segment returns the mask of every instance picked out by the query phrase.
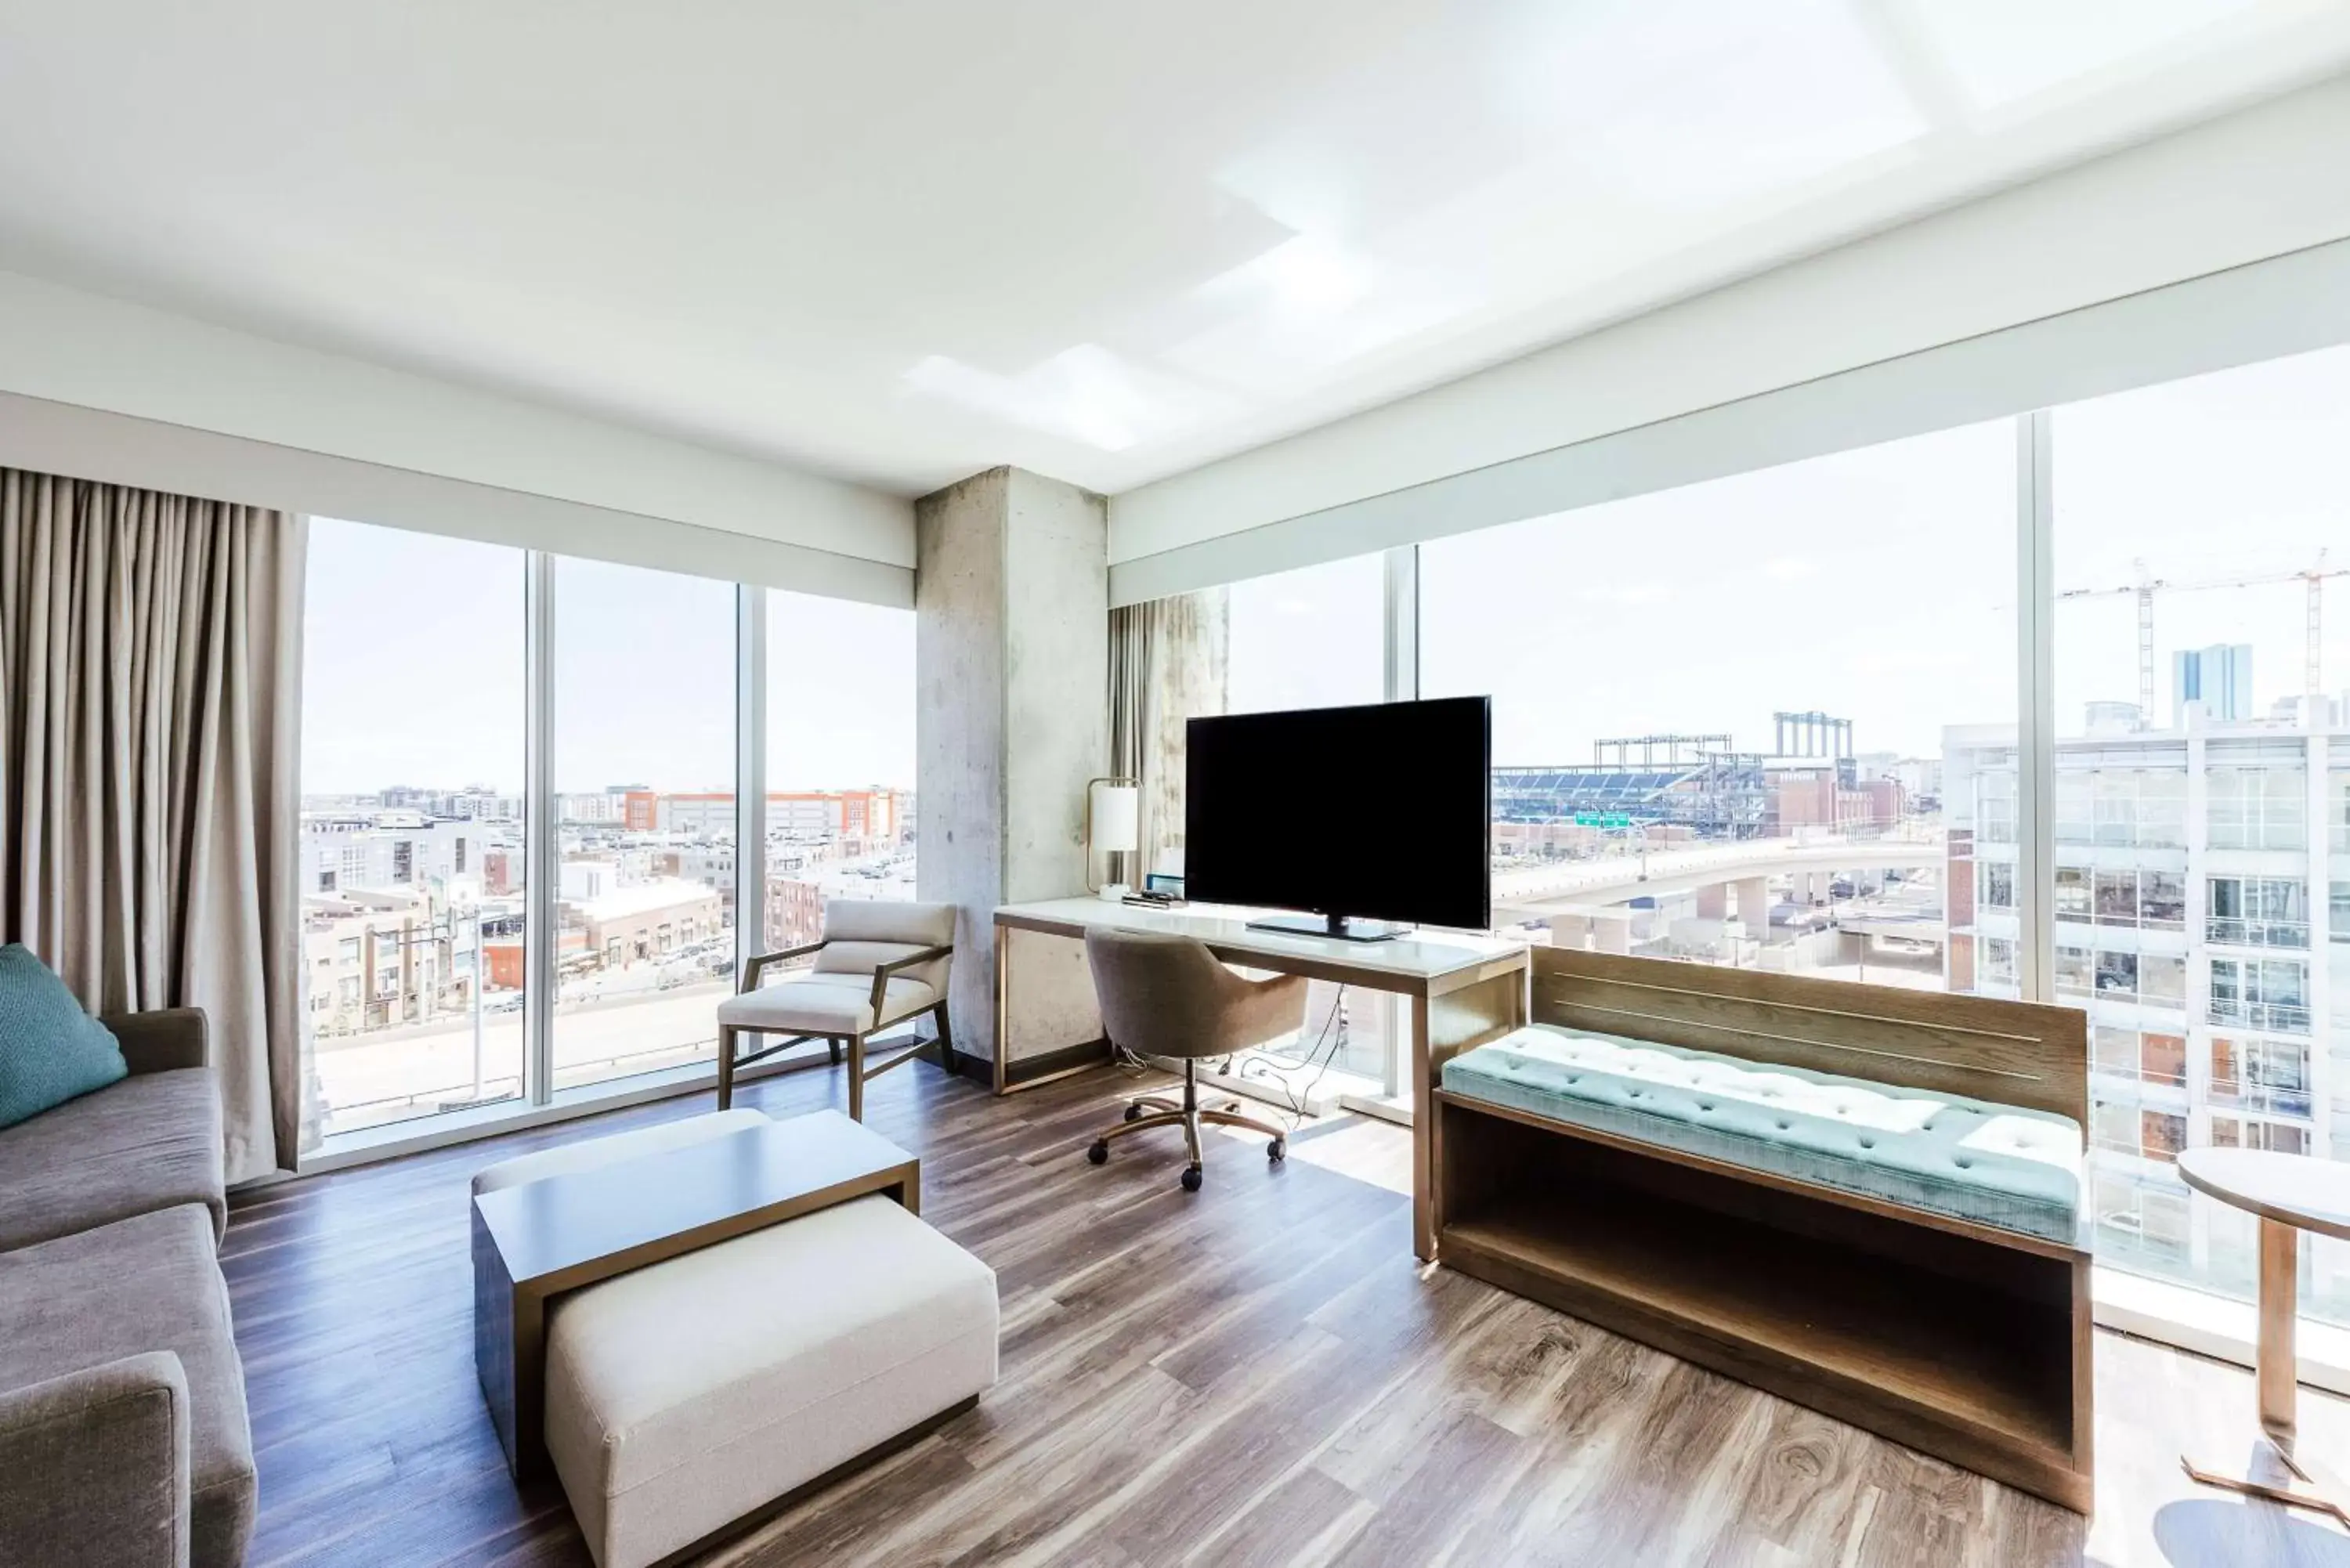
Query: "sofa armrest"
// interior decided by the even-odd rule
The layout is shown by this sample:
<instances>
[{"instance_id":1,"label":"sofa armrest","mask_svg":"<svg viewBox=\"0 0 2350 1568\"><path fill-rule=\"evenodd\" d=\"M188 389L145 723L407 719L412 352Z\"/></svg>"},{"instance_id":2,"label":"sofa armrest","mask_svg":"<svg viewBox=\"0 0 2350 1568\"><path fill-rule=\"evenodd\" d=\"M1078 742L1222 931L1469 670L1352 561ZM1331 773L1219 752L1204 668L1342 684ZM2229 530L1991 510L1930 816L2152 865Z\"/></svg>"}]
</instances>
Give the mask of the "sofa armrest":
<instances>
[{"instance_id":1,"label":"sofa armrest","mask_svg":"<svg viewBox=\"0 0 2350 1568\"><path fill-rule=\"evenodd\" d=\"M131 1075L207 1065L208 1054L208 1022L202 1008L184 1007L107 1015L99 1020L117 1038Z\"/></svg>"},{"instance_id":2,"label":"sofa armrest","mask_svg":"<svg viewBox=\"0 0 2350 1568\"><path fill-rule=\"evenodd\" d=\"M190 1397L179 1357L159 1351L127 1357L0 1393L0 1563L39 1563L50 1568L188 1568L190 1519Z\"/></svg>"}]
</instances>

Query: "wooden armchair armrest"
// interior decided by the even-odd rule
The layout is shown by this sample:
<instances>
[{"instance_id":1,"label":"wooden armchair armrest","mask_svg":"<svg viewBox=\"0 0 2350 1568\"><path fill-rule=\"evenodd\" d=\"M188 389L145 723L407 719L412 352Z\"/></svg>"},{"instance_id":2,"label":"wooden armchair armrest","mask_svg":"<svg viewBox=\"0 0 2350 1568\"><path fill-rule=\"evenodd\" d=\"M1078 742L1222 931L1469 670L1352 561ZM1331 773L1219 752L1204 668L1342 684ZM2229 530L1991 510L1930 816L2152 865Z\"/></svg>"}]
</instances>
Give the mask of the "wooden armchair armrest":
<instances>
[{"instance_id":1,"label":"wooden armchair armrest","mask_svg":"<svg viewBox=\"0 0 2350 1568\"><path fill-rule=\"evenodd\" d=\"M746 992L760 987L764 971L775 965L816 953L827 945L829 939L820 939L816 941L781 950L755 955L745 962L740 992Z\"/></svg>"},{"instance_id":2,"label":"wooden armchair armrest","mask_svg":"<svg viewBox=\"0 0 2350 1568\"><path fill-rule=\"evenodd\" d=\"M926 949L879 965L874 971L870 1006L875 1030L880 1028L889 981L897 971L951 957L954 948L951 942Z\"/></svg>"}]
</instances>

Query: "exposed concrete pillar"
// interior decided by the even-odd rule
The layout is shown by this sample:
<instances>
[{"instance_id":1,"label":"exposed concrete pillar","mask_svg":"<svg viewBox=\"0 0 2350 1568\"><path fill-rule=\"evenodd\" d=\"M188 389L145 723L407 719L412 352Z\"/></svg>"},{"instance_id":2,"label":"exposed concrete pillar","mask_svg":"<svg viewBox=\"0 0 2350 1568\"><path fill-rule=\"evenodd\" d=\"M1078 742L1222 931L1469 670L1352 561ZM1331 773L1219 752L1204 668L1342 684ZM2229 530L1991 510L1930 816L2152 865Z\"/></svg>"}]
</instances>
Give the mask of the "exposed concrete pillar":
<instances>
[{"instance_id":1,"label":"exposed concrete pillar","mask_svg":"<svg viewBox=\"0 0 2350 1568\"><path fill-rule=\"evenodd\" d=\"M1767 879L1760 877L1741 879L1733 885L1738 919L1745 925L1747 937L1757 941L1768 940L1770 906Z\"/></svg>"},{"instance_id":2,"label":"exposed concrete pillar","mask_svg":"<svg viewBox=\"0 0 2350 1568\"><path fill-rule=\"evenodd\" d=\"M1021 470L998 467L916 502L918 895L960 906L950 1001L954 1044L961 1055L989 1061L995 1046L993 908L1004 903L1081 895L1086 891L1083 834L1087 781L1108 772L1107 522L1104 498ZM1079 944L1039 937L1015 943L1009 1024L1014 1061L1097 1040L1102 1029Z\"/></svg>"},{"instance_id":3,"label":"exposed concrete pillar","mask_svg":"<svg viewBox=\"0 0 2350 1568\"><path fill-rule=\"evenodd\" d=\"M1551 917L1550 927L1553 947L1581 950L1587 948L1593 922L1587 917L1577 914L1561 914Z\"/></svg>"},{"instance_id":4,"label":"exposed concrete pillar","mask_svg":"<svg viewBox=\"0 0 2350 1568\"><path fill-rule=\"evenodd\" d=\"M1698 888L1695 896L1695 917L1703 919L1721 919L1727 918L1728 885L1719 882Z\"/></svg>"},{"instance_id":5,"label":"exposed concrete pillar","mask_svg":"<svg viewBox=\"0 0 2350 1568\"><path fill-rule=\"evenodd\" d=\"M1607 918L1594 919L1593 924L1596 950L1607 953L1628 954L1632 921L1628 909L1623 919Z\"/></svg>"}]
</instances>

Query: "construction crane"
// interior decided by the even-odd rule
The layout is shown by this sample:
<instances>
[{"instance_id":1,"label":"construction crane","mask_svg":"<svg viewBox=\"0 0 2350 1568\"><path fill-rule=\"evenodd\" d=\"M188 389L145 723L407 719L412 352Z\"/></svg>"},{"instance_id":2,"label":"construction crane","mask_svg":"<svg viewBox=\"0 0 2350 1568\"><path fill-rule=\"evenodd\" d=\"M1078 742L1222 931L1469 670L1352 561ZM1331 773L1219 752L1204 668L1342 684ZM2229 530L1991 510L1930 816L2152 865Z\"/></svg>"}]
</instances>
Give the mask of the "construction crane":
<instances>
[{"instance_id":1,"label":"construction crane","mask_svg":"<svg viewBox=\"0 0 2350 1568\"><path fill-rule=\"evenodd\" d=\"M2246 576L2180 582L2153 576L2142 558L2133 561L2138 581L2120 587L2071 589L2055 594L2058 600L2130 595L2137 598L2137 620L2139 709L2144 722L2153 722L2155 685L2154 597L2158 592L2196 591L2301 581L2306 585L2304 692L2312 698L2322 694L2323 583L2328 577L2350 576L2350 567L2330 568L2327 550L2321 549L2311 566L2298 570Z\"/></svg>"}]
</instances>

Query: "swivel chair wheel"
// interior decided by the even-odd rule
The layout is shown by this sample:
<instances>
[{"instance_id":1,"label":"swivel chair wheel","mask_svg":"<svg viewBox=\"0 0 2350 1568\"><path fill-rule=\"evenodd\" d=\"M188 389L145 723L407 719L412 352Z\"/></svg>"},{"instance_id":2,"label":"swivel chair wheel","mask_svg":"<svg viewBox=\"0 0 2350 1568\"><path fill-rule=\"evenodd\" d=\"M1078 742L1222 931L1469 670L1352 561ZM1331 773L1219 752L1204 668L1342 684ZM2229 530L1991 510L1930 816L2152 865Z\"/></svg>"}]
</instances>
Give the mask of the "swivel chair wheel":
<instances>
[{"instance_id":1,"label":"swivel chair wheel","mask_svg":"<svg viewBox=\"0 0 2350 1568\"><path fill-rule=\"evenodd\" d=\"M1094 1142L1087 1149L1087 1158L1090 1163L1097 1166L1106 1164L1109 1155L1108 1141L1104 1137Z\"/></svg>"},{"instance_id":2,"label":"swivel chair wheel","mask_svg":"<svg viewBox=\"0 0 2350 1568\"><path fill-rule=\"evenodd\" d=\"M1269 1160L1273 1162L1283 1162L1286 1158L1286 1142L1285 1136L1276 1136L1269 1144L1267 1151Z\"/></svg>"},{"instance_id":3,"label":"swivel chair wheel","mask_svg":"<svg viewBox=\"0 0 2350 1568\"><path fill-rule=\"evenodd\" d=\"M1125 1108L1123 1114L1123 1120L1128 1124L1139 1119L1144 1113L1142 1107L1138 1104L1129 1103Z\"/></svg>"},{"instance_id":4,"label":"swivel chair wheel","mask_svg":"<svg viewBox=\"0 0 2350 1568\"><path fill-rule=\"evenodd\" d=\"M1181 1174L1180 1180L1182 1188L1188 1192L1196 1192L1201 1189L1203 1179L1203 1172L1200 1167L1193 1166L1185 1168Z\"/></svg>"}]
</instances>

